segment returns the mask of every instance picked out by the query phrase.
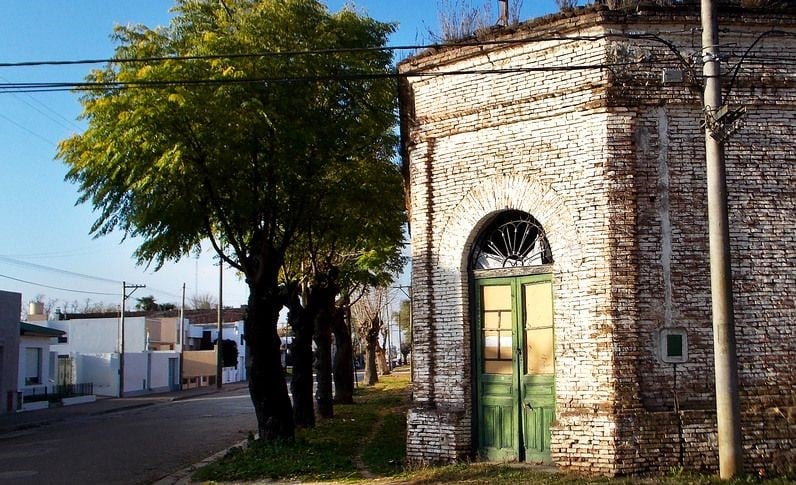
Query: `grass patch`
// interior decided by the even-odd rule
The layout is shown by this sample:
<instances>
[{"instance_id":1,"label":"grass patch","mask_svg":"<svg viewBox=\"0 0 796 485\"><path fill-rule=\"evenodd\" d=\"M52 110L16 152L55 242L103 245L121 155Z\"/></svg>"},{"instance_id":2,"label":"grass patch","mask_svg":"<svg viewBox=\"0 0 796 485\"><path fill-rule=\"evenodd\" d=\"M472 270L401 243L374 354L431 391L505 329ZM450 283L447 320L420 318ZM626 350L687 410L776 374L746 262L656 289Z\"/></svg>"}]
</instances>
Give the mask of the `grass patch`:
<instances>
[{"instance_id":1,"label":"grass patch","mask_svg":"<svg viewBox=\"0 0 796 485\"><path fill-rule=\"evenodd\" d=\"M234 449L223 458L197 471L193 476L194 481L254 480L258 479L315 481L324 480L353 480L362 477L354 463L354 458L361 452L368 468L379 474L394 474L402 471L405 452L405 407L408 379L406 375L397 374L380 378L380 383L370 388L357 388L355 392L353 405L335 405L335 418L319 421L314 429L297 430L294 441L271 443L251 441L247 447ZM379 430L374 434L373 429L380 420L380 414L384 414L385 418ZM365 442L371 435L375 436L372 443Z\"/></svg>"},{"instance_id":2,"label":"grass patch","mask_svg":"<svg viewBox=\"0 0 796 485\"><path fill-rule=\"evenodd\" d=\"M391 476L399 473L404 470L406 447L406 419L405 414L386 414L374 440L363 450L362 460L365 465L372 473L382 476Z\"/></svg>"},{"instance_id":3,"label":"grass patch","mask_svg":"<svg viewBox=\"0 0 796 485\"><path fill-rule=\"evenodd\" d=\"M355 405L335 405L335 419L319 420L315 429L298 430L294 441L266 444L252 441L246 449L235 448L223 458L197 471L193 476L193 480L214 482L255 480L294 481L314 481L369 482L355 465L358 455L369 472L381 478L380 483L418 484L445 483L497 484L520 483L547 485L748 485L752 484L785 485L796 483L784 477L762 480L751 476L723 482L713 475L693 474L677 469L665 476L620 478L586 477L563 473L553 473L522 465L477 463L405 469L406 414L408 379L406 372L380 378L380 383L373 387L355 389Z\"/></svg>"},{"instance_id":4,"label":"grass patch","mask_svg":"<svg viewBox=\"0 0 796 485\"><path fill-rule=\"evenodd\" d=\"M495 484L515 483L541 485L749 485L753 484L766 485L787 485L796 483L784 477L762 480L751 476L738 478L730 481L721 481L719 477L678 471L674 471L669 475L650 477L628 477L624 478L586 477L574 474L545 472L521 465L510 465L475 463L423 468L405 472L399 476L401 483L414 485L448 483L462 483Z\"/></svg>"}]
</instances>

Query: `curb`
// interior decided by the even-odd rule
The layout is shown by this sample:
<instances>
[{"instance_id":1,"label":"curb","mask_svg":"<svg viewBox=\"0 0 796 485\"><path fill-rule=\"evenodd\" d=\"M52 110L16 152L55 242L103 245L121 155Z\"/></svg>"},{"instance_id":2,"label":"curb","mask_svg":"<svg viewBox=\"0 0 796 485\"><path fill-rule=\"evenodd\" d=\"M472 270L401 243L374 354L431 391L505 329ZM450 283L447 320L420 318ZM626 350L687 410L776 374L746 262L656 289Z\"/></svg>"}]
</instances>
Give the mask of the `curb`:
<instances>
[{"instance_id":1,"label":"curb","mask_svg":"<svg viewBox=\"0 0 796 485\"><path fill-rule=\"evenodd\" d=\"M116 408L108 409L87 414L90 416L96 416L114 413L117 412L129 410L151 406L155 404L153 401L148 403L132 404L131 405L123 406Z\"/></svg>"},{"instance_id":2,"label":"curb","mask_svg":"<svg viewBox=\"0 0 796 485\"><path fill-rule=\"evenodd\" d=\"M152 483L152 485L187 485L193 483L191 479L192 474L199 469L225 456L231 449L239 447L245 447L248 441L249 440L244 440L236 444L222 450L200 461L164 477Z\"/></svg>"}]
</instances>

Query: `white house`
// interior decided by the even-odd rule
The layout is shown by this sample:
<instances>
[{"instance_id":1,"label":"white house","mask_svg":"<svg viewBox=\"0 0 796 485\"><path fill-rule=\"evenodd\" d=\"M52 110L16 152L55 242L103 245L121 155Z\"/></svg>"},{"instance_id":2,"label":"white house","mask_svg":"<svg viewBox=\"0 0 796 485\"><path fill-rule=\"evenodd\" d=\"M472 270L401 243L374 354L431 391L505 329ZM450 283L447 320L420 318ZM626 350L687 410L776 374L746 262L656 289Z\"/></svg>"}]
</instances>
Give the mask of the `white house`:
<instances>
[{"instance_id":1,"label":"white house","mask_svg":"<svg viewBox=\"0 0 796 485\"><path fill-rule=\"evenodd\" d=\"M20 338L19 343L18 390L18 396L23 397L23 402L19 403L24 410L29 410L48 407L49 404L45 396L52 392L57 383L57 352L51 352L51 345L55 339L61 338L65 335L64 331L23 322L19 322L19 328ZM45 398L33 403L36 396Z\"/></svg>"},{"instance_id":2,"label":"white house","mask_svg":"<svg viewBox=\"0 0 796 485\"><path fill-rule=\"evenodd\" d=\"M162 324L161 319L151 319L144 316L125 316L123 340L119 317L84 318L44 321L48 327L66 331L67 340L52 347L61 359L68 360L71 367L71 381L76 382L93 382L96 395L119 396L121 387L125 396L179 389L180 375L180 355L173 344L165 344L160 331ZM158 348L168 348L171 350L152 350L152 333L158 334Z\"/></svg>"}]
</instances>

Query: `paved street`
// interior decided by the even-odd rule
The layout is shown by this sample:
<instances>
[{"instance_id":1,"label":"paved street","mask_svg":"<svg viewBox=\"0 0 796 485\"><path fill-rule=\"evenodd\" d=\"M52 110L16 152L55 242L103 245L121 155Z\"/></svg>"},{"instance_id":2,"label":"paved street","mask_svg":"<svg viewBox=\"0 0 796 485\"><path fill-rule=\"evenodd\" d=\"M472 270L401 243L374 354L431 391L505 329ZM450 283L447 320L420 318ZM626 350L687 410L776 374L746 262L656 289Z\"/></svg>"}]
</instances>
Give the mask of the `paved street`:
<instances>
[{"instance_id":1,"label":"paved street","mask_svg":"<svg viewBox=\"0 0 796 485\"><path fill-rule=\"evenodd\" d=\"M32 412L20 417L16 427L6 419L0 423L0 481L4 484L83 484L92 483L115 484L132 484L151 483L245 439L248 432L256 429L256 422L247 389L243 385L217 393L189 394L187 400L178 397L117 399L85 405L84 410L97 409L93 412L74 410L43 410L37 421L26 425L25 420L35 420Z\"/></svg>"}]
</instances>

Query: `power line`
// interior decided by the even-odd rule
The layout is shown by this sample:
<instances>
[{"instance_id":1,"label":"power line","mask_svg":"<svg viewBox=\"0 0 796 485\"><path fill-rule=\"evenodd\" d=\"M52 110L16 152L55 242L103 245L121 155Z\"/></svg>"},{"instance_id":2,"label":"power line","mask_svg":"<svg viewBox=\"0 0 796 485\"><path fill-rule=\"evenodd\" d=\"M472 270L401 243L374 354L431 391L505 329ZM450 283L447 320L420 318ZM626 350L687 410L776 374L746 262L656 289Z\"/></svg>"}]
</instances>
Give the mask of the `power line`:
<instances>
[{"instance_id":1,"label":"power line","mask_svg":"<svg viewBox=\"0 0 796 485\"><path fill-rule=\"evenodd\" d=\"M56 111L46 104L33 97L26 93L26 97L30 99L33 103L29 102L21 96L14 95L18 100L45 117L64 128L71 130L74 129L81 129L79 125L68 119ZM7 82L11 82L10 80L0 75L0 80ZM38 107L33 104L34 102Z\"/></svg>"},{"instance_id":2,"label":"power line","mask_svg":"<svg viewBox=\"0 0 796 485\"><path fill-rule=\"evenodd\" d=\"M35 132L21 124L17 122L11 118L4 115L0 112L0 118L4 119L10 123L16 126L20 129L28 133L53 146L57 146L57 143ZM2 88L0 86L0 92L3 92Z\"/></svg>"},{"instance_id":3,"label":"power line","mask_svg":"<svg viewBox=\"0 0 796 485\"><path fill-rule=\"evenodd\" d=\"M439 50L467 47L495 47L559 41L561 42L596 41L612 38L620 38L646 40L665 42L660 35L672 35L680 33L692 33L692 29L679 29L681 30L646 32L632 32L610 31L604 34L571 36L558 34L551 32L535 37L514 38L510 39L454 41L447 43L415 44L391 46L358 47L319 49L268 51L249 53L230 53L199 55L187 55L153 56L133 58L103 58L68 60L53 60L8 62L0 63L0 68L9 67L35 67L104 64L145 63L208 60L282 57L295 57L309 55L349 54L380 52Z\"/></svg>"},{"instance_id":4,"label":"power line","mask_svg":"<svg viewBox=\"0 0 796 485\"><path fill-rule=\"evenodd\" d=\"M86 82L7 83L0 83L0 93L43 92L104 89L113 90L135 88L160 88L184 86L206 86L306 82L340 81L351 80L373 80L418 77L425 78L464 75L495 75L546 72L559 72L610 69L631 66L647 63L647 60L615 63L507 68L503 69L473 69L432 72L361 72L357 73L301 76L284 76L226 79L189 79L152 81Z\"/></svg>"},{"instance_id":5,"label":"power line","mask_svg":"<svg viewBox=\"0 0 796 485\"><path fill-rule=\"evenodd\" d=\"M89 275L61 269L20 260L0 255L0 261L2 261L20 266L42 270L55 272L71 276L87 279L108 283L116 284L120 284L121 281Z\"/></svg>"},{"instance_id":6,"label":"power line","mask_svg":"<svg viewBox=\"0 0 796 485\"><path fill-rule=\"evenodd\" d=\"M409 50L439 50L447 48L500 46L505 45L535 43L555 41L596 41L611 37L620 37L643 38L649 36L654 36L658 34L610 32L606 34L587 36L574 36L552 35L530 38L483 41L466 41L458 42L389 46L340 48L274 51L265 51L253 53L233 53L198 55L153 56L136 58L103 58L72 60L53 60L8 62L0 63L0 68L7 67L33 67L100 64L147 63L157 62L257 58L280 57L294 57L306 55L348 54L378 52L389 52Z\"/></svg>"},{"instance_id":7,"label":"power line","mask_svg":"<svg viewBox=\"0 0 796 485\"><path fill-rule=\"evenodd\" d=\"M91 291L70 289L48 285L40 283L28 281L2 274L0 274L0 277L6 278L15 281L19 282L56 290L63 291L78 293L97 295L108 296L118 296L114 293L108 293Z\"/></svg>"}]
</instances>

